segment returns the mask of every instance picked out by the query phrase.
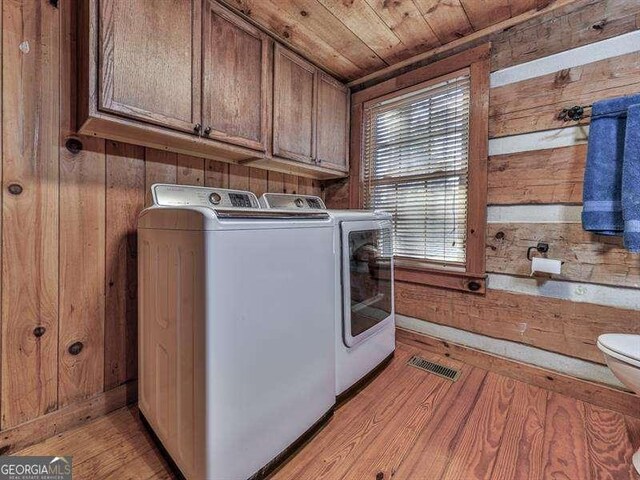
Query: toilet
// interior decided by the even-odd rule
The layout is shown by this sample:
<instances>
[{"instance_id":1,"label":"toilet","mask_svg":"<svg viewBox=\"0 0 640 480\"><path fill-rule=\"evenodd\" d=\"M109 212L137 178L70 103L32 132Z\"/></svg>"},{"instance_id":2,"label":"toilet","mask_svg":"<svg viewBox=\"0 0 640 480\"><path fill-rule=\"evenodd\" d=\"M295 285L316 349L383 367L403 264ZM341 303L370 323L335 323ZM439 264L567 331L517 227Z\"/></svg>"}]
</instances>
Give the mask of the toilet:
<instances>
[{"instance_id":1,"label":"toilet","mask_svg":"<svg viewBox=\"0 0 640 480\"><path fill-rule=\"evenodd\" d=\"M616 377L631 390L640 396L640 335L632 334L603 334L598 338L597 345L604 355L607 364ZM633 465L640 474L640 449L633 456Z\"/></svg>"}]
</instances>

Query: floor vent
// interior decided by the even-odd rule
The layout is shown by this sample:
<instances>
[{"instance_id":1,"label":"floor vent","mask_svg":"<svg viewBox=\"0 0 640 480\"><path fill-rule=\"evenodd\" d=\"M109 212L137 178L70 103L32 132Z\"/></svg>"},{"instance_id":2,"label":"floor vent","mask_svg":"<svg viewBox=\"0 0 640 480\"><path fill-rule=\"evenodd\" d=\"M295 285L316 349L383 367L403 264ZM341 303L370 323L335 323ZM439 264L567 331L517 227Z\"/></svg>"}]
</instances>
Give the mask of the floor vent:
<instances>
[{"instance_id":1,"label":"floor vent","mask_svg":"<svg viewBox=\"0 0 640 480\"><path fill-rule=\"evenodd\" d=\"M423 370L432 373L441 377L455 382L460 376L460 371L447 367L443 365L426 360L423 358L414 355L408 362L409 365Z\"/></svg>"}]
</instances>

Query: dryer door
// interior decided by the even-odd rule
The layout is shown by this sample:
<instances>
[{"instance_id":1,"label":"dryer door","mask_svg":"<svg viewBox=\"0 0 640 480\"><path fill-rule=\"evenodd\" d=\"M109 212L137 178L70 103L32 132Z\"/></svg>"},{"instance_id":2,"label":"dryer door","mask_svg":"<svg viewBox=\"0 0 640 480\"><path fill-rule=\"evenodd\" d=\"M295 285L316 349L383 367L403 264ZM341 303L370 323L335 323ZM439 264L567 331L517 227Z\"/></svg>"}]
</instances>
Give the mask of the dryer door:
<instances>
[{"instance_id":1,"label":"dryer door","mask_svg":"<svg viewBox=\"0 0 640 480\"><path fill-rule=\"evenodd\" d=\"M343 318L343 342L349 347L353 347L388 324L394 322L393 282L392 226L390 221L381 221L372 220L368 221L341 222L342 258Z\"/></svg>"}]
</instances>

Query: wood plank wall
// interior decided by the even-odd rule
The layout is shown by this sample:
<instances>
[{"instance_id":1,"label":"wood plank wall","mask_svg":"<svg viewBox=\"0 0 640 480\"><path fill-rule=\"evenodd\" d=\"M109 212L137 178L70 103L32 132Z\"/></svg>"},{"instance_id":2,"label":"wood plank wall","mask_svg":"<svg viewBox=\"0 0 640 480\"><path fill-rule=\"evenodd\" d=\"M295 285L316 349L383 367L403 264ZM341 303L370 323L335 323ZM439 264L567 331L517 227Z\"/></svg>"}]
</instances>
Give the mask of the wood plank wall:
<instances>
[{"instance_id":1,"label":"wood plank wall","mask_svg":"<svg viewBox=\"0 0 640 480\"><path fill-rule=\"evenodd\" d=\"M155 150L122 143L74 135L75 84L74 29L73 1L62 0L57 9L46 1L3 0L0 18L2 35L2 220L0 430L4 431L64 407L82 404L83 400L116 387L136 377L136 221L139 211L150 203L149 188L154 181L247 189L259 195L266 191L322 194L319 183L309 179ZM64 145L69 138L79 139L84 149L72 154Z\"/></svg>"},{"instance_id":2,"label":"wood plank wall","mask_svg":"<svg viewBox=\"0 0 640 480\"><path fill-rule=\"evenodd\" d=\"M490 99L490 149L510 152L492 155L489 161L488 198L490 222L488 226L486 255L489 289L484 297L402 282L396 284L396 308L398 313L498 338L519 342L582 359L603 363L603 357L595 346L596 337L603 332L640 332L639 311L615 306L615 294L602 306L603 299L591 294L589 283L636 289L640 287L640 257L622 249L620 238L600 237L583 232L578 218L557 217L556 211L573 211L581 205L586 146L583 141L567 141L558 148L558 138L571 136L578 125L588 125L588 121L563 123L556 116L562 108L590 104L595 100L640 92L640 52L635 51L612 57L613 49L601 59L582 65L559 69L492 88ZM617 37L640 28L640 4L635 0L585 0L505 31L493 38L492 72L578 47ZM527 248L545 240L550 246L549 257L564 260L563 275L565 290L583 292L581 303L564 298L548 298L543 283L531 285L530 264L525 257ZM325 199L332 208L348 208L349 192L344 182L335 181L326 185ZM537 224L527 218L528 207L536 206ZM493 274L501 274L500 289L491 289ZM505 215L490 215L498 209L519 220L499 220Z\"/></svg>"}]
</instances>

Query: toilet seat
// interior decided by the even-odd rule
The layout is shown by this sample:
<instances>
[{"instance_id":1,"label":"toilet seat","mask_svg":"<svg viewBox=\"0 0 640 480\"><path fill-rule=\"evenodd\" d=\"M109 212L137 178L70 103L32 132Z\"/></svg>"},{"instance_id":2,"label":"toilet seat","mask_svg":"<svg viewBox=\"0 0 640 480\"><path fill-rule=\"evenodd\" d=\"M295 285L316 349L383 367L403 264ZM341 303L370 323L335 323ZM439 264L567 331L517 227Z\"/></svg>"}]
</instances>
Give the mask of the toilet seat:
<instances>
[{"instance_id":1,"label":"toilet seat","mask_svg":"<svg viewBox=\"0 0 640 480\"><path fill-rule=\"evenodd\" d=\"M640 335L632 334L604 334L599 337L597 343L598 348L606 354L621 361L640 368Z\"/></svg>"}]
</instances>

